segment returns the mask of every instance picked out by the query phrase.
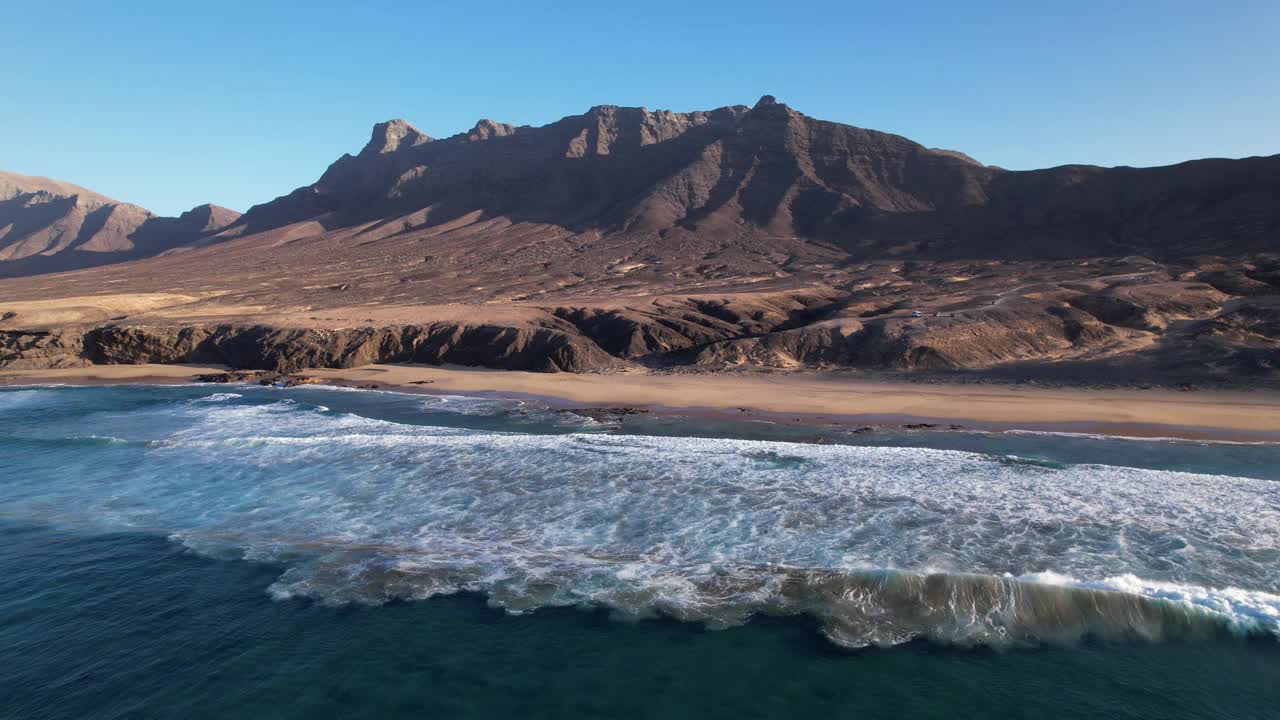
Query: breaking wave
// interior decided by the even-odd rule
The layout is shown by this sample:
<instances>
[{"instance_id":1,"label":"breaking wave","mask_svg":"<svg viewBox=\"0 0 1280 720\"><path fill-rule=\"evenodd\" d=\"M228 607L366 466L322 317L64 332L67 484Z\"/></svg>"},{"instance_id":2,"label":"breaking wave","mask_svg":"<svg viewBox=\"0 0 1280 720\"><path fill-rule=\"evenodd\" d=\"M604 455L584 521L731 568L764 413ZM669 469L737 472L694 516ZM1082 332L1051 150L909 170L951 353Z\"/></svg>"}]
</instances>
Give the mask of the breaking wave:
<instances>
[{"instance_id":1,"label":"breaking wave","mask_svg":"<svg viewBox=\"0 0 1280 720\"><path fill-rule=\"evenodd\" d=\"M1148 436L1131 436L1070 431L1014 429L1000 431L1007 435L1019 435L1090 439L1114 442L1161 443L1215 445L1271 446L1280 444L1279 440L1229 440L1214 438L1191 439L1176 437Z\"/></svg>"},{"instance_id":2,"label":"breaking wave","mask_svg":"<svg viewBox=\"0 0 1280 720\"><path fill-rule=\"evenodd\" d=\"M333 567L292 568L269 589L274 598L315 597L327 602L379 603L392 599L417 600L464 590L487 594L492 604L517 614L552 605L595 605L608 607L620 618L639 619L661 615L721 628L743 624L754 615L807 615L819 620L824 634L838 645L853 648L894 645L922 638L949 644L998 646L1043 643L1066 644L1089 638L1112 640L1204 640L1226 636L1275 635L1280 632L1280 596L1229 588L1221 590L1140 580L1131 576L1095 582L1048 583L1006 576L878 570L855 571L709 566L696 573L676 573L632 563L586 559L574 564L561 557L534 572L515 572L487 563L468 568L434 565L400 557L390 561L343 562Z\"/></svg>"},{"instance_id":3,"label":"breaking wave","mask_svg":"<svg viewBox=\"0 0 1280 720\"><path fill-rule=\"evenodd\" d=\"M207 403L224 402L241 398L244 396L237 393L214 393L209 395L194 399L192 402L200 402Z\"/></svg>"},{"instance_id":4,"label":"breaking wave","mask_svg":"<svg viewBox=\"0 0 1280 720\"><path fill-rule=\"evenodd\" d=\"M1163 639L1280 633L1280 482L1115 466L1050 463L1005 455L904 447L870 447L576 432L556 434L409 425L274 398L269 403L236 396L205 403L173 403L144 418L103 415L48 426L69 439L110 432L111 440L66 444L62 462L50 462L50 448L0 487L0 507L8 517L37 518L94 530L159 532L201 554L276 563L285 569L269 590L273 597L370 604L476 591L514 614L563 605L605 606L621 618L668 616L718 627L740 624L757 614L813 616L833 642L852 647L893 644L921 637L957 644L1071 642L1084 637ZM458 398L449 411L487 407Z\"/></svg>"}]
</instances>

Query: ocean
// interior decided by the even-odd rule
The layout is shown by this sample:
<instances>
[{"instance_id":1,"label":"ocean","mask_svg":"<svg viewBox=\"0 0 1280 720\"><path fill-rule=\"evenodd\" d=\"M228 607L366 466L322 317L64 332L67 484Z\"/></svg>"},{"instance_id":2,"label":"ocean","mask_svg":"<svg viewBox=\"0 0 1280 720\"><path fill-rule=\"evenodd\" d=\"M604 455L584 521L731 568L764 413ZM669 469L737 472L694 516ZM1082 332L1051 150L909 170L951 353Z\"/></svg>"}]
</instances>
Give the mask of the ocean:
<instances>
[{"instance_id":1,"label":"ocean","mask_svg":"<svg viewBox=\"0 0 1280 720\"><path fill-rule=\"evenodd\" d=\"M0 716L7 718L783 717L938 718L969 717L1280 718L1280 445L1104 438L1070 434L892 431L651 415L599 421L528 402L339 389L201 385L0 388Z\"/></svg>"}]
</instances>

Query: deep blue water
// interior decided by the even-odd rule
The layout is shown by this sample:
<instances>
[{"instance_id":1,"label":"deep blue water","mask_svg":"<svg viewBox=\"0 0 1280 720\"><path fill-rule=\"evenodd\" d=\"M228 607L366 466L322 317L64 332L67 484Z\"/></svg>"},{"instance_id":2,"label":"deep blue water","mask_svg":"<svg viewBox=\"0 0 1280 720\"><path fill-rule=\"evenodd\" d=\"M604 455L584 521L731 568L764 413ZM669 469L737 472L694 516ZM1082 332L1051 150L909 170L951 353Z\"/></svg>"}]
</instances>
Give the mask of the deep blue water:
<instances>
[{"instance_id":1,"label":"deep blue water","mask_svg":"<svg viewBox=\"0 0 1280 720\"><path fill-rule=\"evenodd\" d=\"M802 444L815 430L632 416L617 426L510 402L316 389L124 387L0 389L0 716L22 718L225 717L809 717L1279 717L1280 700L1280 450L1276 446L1137 441L1055 436L924 432L848 435L822 430L835 444Z\"/></svg>"}]
</instances>

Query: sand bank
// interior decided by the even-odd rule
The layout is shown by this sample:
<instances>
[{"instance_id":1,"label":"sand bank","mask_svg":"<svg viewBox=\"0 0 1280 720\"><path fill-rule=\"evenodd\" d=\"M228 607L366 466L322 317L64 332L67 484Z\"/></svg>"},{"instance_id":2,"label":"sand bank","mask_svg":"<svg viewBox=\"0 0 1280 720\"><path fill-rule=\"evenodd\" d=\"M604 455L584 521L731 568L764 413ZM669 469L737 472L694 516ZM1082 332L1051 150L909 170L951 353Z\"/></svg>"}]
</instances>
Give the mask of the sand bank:
<instances>
[{"instance_id":1,"label":"sand bank","mask_svg":"<svg viewBox=\"0 0 1280 720\"><path fill-rule=\"evenodd\" d=\"M629 406L688 413L717 412L802 422L955 423L977 428L1073 431L1137 436L1255 440L1280 440L1280 392L1049 388L1017 385L963 385L892 383L805 372L782 374L666 374L641 371L607 375L553 374L412 365L372 365L359 368L310 370L303 374L336 384L366 385L433 393L539 397L559 406ZM196 375L226 370L217 366L167 365L116 365L54 370L0 371L0 384L48 383L89 384L190 382Z\"/></svg>"},{"instance_id":2,"label":"sand bank","mask_svg":"<svg viewBox=\"0 0 1280 720\"><path fill-rule=\"evenodd\" d=\"M90 385L123 384L169 384L193 382L200 375L226 372L229 368L220 365L148 364L122 365L94 365L86 367L30 370L0 370L0 385L47 384Z\"/></svg>"}]
</instances>

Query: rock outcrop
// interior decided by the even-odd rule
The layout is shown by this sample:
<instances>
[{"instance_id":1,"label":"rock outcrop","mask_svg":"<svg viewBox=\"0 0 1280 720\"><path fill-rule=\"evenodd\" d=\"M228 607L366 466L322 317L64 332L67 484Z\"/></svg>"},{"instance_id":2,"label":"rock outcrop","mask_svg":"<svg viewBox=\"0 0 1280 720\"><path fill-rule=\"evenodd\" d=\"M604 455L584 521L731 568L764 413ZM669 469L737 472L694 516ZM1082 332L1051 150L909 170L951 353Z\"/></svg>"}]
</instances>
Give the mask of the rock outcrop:
<instances>
[{"instance_id":1,"label":"rock outcrop","mask_svg":"<svg viewBox=\"0 0 1280 720\"><path fill-rule=\"evenodd\" d=\"M1254 383L1274 380L1280 365L1280 296L1231 296L1201 282L1168 279L1177 273L1150 273L1142 279L1125 272L1112 279L1072 280L1011 287L1002 293L934 296L889 283L861 292L809 289L794 292L660 297L606 305L577 304L526 309L514 315L491 314L466 321L441 321L330 328L227 322L120 321L69 328L47 327L22 330L22 314L9 312L0 332L0 368L25 369L99 363L220 363L233 367L291 374L315 367L345 367L392 362L468 365L547 372L600 372L638 364L653 368L713 370L737 369L856 368L914 372L974 372L1036 366L1039 377L1102 381ZM903 297L919 300L926 311L906 309Z\"/></svg>"},{"instance_id":2,"label":"rock outcrop","mask_svg":"<svg viewBox=\"0 0 1280 720\"><path fill-rule=\"evenodd\" d=\"M16 370L51 369L87 366L91 364L85 353L83 332L74 329L64 330L0 330L0 368Z\"/></svg>"},{"instance_id":3,"label":"rock outcrop","mask_svg":"<svg viewBox=\"0 0 1280 720\"><path fill-rule=\"evenodd\" d=\"M549 328L446 324L328 330L229 325L166 327L162 326L108 326L91 329L83 335L83 358L98 364L138 363L222 363L238 369L258 369L286 373L317 367L350 367L379 362L480 365L502 369L553 372L578 372L609 367L615 360L586 339Z\"/></svg>"}]
</instances>

